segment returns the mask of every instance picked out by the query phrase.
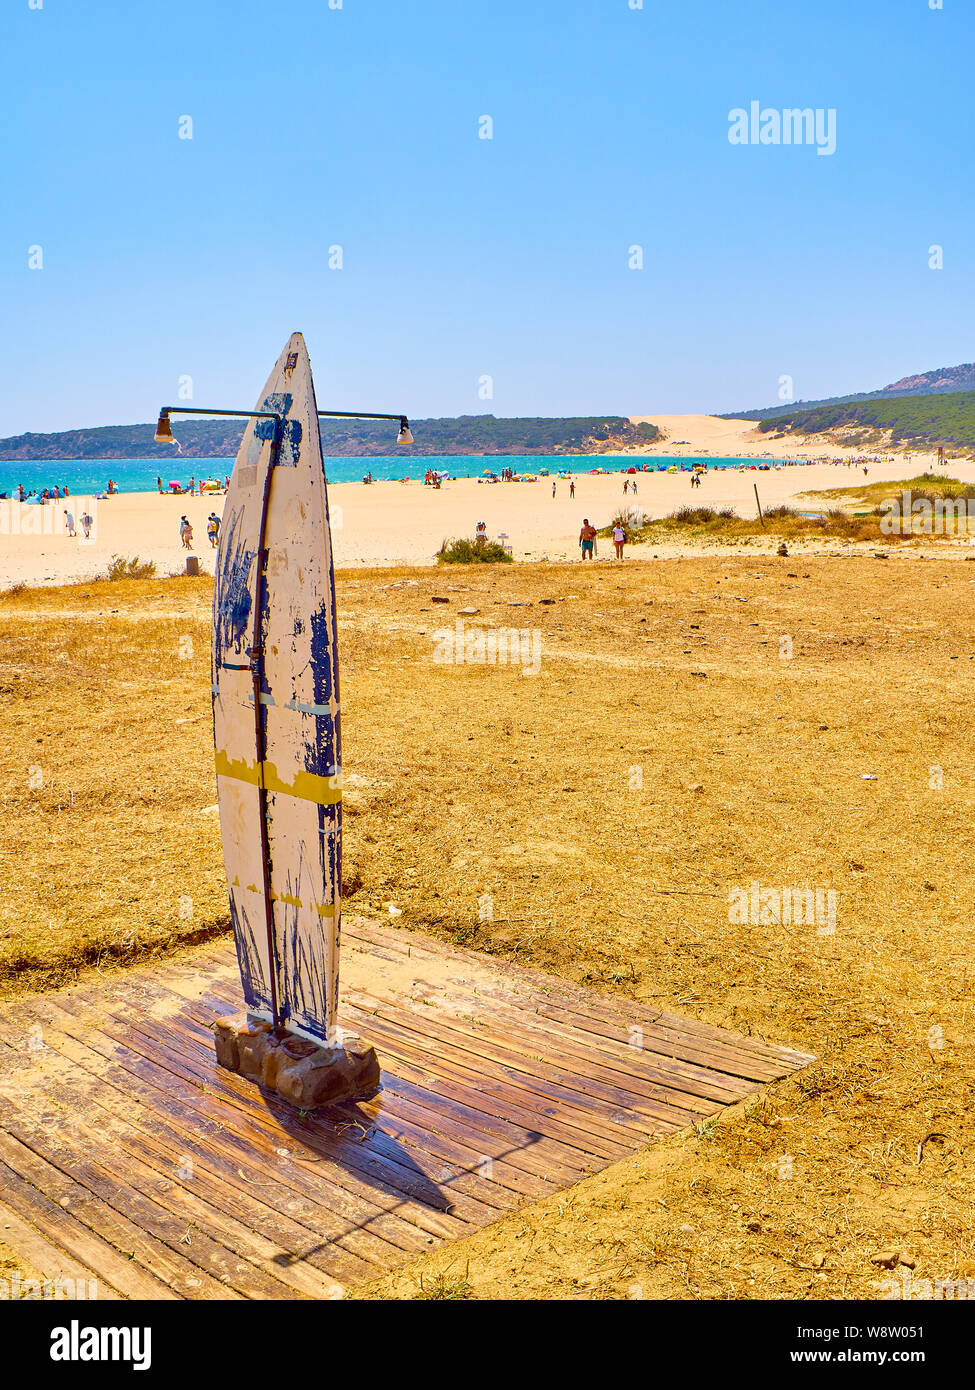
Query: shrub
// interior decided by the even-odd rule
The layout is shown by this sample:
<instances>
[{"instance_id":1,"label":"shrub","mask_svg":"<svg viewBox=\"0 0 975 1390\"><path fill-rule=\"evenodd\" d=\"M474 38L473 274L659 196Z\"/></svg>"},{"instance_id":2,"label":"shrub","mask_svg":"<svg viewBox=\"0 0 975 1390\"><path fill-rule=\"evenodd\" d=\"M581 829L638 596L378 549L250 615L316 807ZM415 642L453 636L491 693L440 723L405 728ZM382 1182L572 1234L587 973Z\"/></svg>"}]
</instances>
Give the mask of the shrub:
<instances>
[{"instance_id":1,"label":"shrub","mask_svg":"<svg viewBox=\"0 0 975 1390\"><path fill-rule=\"evenodd\" d=\"M505 563L512 563L512 557L499 542L490 540L483 536L478 536L472 539L460 539L449 542L445 539L436 558L438 564Z\"/></svg>"},{"instance_id":2,"label":"shrub","mask_svg":"<svg viewBox=\"0 0 975 1390\"><path fill-rule=\"evenodd\" d=\"M682 524L706 525L719 521L736 521L740 519L735 511L729 507L718 509L707 506L695 507L685 504L675 510L667 520L675 521Z\"/></svg>"},{"instance_id":3,"label":"shrub","mask_svg":"<svg viewBox=\"0 0 975 1390\"><path fill-rule=\"evenodd\" d=\"M138 556L127 559L119 555L113 555L109 563L106 578L111 581L126 579L135 579L150 578L155 574L156 568L155 562L150 560L141 561Z\"/></svg>"},{"instance_id":4,"label":"shrub","mask_svg":"<svg viewBox=\"0 0 975 1390\"><path fill-rule=\"evenodd\" d=\"M602 537L611 537L613 529L618 525L623 527L627 542L631 543L641 540L644 532L651 523L651 518L641 511L630 507L620 506L613 515L608 525L600 529L597 534Z\"/></svg>"}]
</instances>

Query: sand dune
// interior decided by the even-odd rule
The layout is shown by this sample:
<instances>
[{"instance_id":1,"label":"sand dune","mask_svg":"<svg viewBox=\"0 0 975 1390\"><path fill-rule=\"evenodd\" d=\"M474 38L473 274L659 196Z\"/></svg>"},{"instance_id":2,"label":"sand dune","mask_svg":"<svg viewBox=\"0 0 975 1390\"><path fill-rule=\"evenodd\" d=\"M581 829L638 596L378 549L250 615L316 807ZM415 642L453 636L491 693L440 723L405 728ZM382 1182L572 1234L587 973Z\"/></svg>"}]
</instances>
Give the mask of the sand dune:
<instances>
[{"instance_id":1,"label":"sand dune","mask_svg":"<svg viewBox=\"0 0 975 1390\"><path fill-rule=\"evenodd\" d=\"M699 414L675 415L635 415L630 417L634 423L655 423L665 434L664 444L646 452L656 454L673 453L682 454L709 453L716 457L734 457L738 455L770 455L780 458L810 457L822 454L825 449L821 441L815 444L786 440L773 440L761 432L753 420L723 419L716 416ZM836 449L837 454L847 454L852 451Z\"/></svg>"}]
</instances>

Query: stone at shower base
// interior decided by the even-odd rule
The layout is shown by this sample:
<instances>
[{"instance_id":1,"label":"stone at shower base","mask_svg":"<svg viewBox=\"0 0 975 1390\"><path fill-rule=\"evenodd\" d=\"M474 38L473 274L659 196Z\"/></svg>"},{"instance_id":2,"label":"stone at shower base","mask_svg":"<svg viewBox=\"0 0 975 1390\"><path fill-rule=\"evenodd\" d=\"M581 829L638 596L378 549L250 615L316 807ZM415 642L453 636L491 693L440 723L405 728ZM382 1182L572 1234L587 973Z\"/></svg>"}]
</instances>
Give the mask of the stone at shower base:
<instances>
[{"instance_id":1,"label":"stone at shower base","mask_svg":"<svg viewBox=\"0 0 975 1390\"><path fill-rule=\"evenodd\" d=\"M285 1031L275 1034L268 1021L243 1013L218 1019L213 1026L216 1053L218 1064L274 1091L290 1104L304 1111L349 1100L369 1100L380 1091L380 1070L374 1047L356 1035L344 1033L340 1044L319 1044Z\"/></svg>"}]
</instances>

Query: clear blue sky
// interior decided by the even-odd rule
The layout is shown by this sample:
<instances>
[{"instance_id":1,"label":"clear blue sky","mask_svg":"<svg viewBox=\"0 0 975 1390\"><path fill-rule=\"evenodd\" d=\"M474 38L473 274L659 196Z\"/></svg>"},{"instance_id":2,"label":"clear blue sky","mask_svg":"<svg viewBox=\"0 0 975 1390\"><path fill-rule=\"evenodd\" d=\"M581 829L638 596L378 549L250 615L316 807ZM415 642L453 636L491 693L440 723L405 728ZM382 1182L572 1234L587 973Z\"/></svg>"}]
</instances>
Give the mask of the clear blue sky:
<instances>
[{"instance_id":1,"label":"clear blue sky","mask_svg":"<svg viewBox=\"0 0 975 1390\"><path fill-rule=\"evenodd\" d=\"M971 66L975 29L971 0L836 0L648 0L636 11L624 0L344 0L340 10L321 0L92 0L5 0L0 23L3 195L0 207L0 434L148 420L190 374L196 404L249 407L289 332L307 337L321 406L441 415L491 411L498 415L727 411L774 403L782 373L802 398L874 388L907 373L975 359L972 232L975 210ZM765 107L836 108L837 150L728 143L728 111L757 100ZM645 269L628 270L627 248L643 245ZM928 269L928 246L944 246L944 270ZM493 117L494 140L476 138L481 115ZM43 247L43 270L28 270L28 247ZM477 399L480 376L494 378L493 400ZM344 268L328 269L328 247L343 247ZM193 117L193 140L177 138L183 115Z\"/></svg>"}]
</instances>

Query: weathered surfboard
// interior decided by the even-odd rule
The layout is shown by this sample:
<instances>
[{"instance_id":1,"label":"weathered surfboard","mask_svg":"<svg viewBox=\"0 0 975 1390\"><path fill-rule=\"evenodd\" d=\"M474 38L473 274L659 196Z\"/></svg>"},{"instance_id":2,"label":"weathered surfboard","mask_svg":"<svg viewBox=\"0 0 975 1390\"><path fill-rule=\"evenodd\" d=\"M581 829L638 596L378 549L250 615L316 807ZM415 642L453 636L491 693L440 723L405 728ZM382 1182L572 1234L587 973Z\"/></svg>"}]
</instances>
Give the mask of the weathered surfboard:
<instances>
[{"instance_id":1,"label":"weathered surfboard","mask_svg":"<svg viewBox=\"0 0 975 1390\"><path fill-rule=\"evenodd\" d=\"M334 581L327 494L310 363L301 334L292 334L255 407L283 415L282 426L270 419L249 420L235 463L224 508L216 566L213 615L212 678L215 755L221 831L235 941L247 1009L317 1041L333 1041L337 1003L341 868L341 775L339 690Z\"/></svg>"}]
</instances>

